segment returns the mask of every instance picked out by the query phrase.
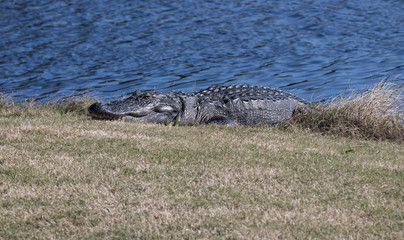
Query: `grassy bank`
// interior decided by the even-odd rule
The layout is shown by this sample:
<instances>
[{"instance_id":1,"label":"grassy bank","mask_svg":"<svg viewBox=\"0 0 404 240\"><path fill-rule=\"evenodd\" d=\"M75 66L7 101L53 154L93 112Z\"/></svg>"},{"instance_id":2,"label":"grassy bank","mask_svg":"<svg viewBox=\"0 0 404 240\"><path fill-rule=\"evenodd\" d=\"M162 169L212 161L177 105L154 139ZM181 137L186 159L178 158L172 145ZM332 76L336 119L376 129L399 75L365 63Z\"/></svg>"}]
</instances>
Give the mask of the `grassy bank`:
<instances>
[{"instance_id":1,"label":"grassy bank","mask_svg":"<svg viewBox=\"0 0 404 240\"><path fill-rule=\"evenodd\" d=\"M315 105L310 107L310 110L303 108L300 114L295 114L289 124L293 125L297 125L302 128L331 135L336 135L371 140L386 140L400 142L404 142L404 86L399 86L387 83L387 79L380 82L366 92L357 93L347 97L338 97L324 104Z\"/></svg>"},{"instance_id":2,"label":"grassy bank","mask_svg":"<svg viewBox=\"0 0 404 240\"><path fill-rule=\"evenodd\" d=\"M3 100L0 105L0 239L55 238L69 239L86 238L92 239L109 238L234 238L238 239L267 238L303 239L307 238L404 239L404 149L402 143L358 140L309 132L293 126L285 131L272 127L227 127L215 126L171 127L160 125L118 121L93 121L85 114L89 102L73 102L62 107L53 105L19 107Z\"/></svg>"}]
</instances>

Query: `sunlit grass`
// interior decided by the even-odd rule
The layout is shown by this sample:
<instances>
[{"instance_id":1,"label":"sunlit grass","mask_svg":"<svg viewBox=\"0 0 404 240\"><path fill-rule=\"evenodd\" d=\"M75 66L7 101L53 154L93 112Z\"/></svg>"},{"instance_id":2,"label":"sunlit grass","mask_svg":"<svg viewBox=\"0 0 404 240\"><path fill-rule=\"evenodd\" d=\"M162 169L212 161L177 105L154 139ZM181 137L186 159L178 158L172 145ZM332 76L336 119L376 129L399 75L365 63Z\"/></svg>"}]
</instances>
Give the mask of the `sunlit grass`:
<instances>
[{"instance_id":1,"label":"sunlit grass","mask_svg":"<svg viewBox=\"0 0 404 240\"><path fill-rule=\"evenodd\" d=\"M396 86L382 81L374 87L367 91L344 98L338 97L326 104L316 106L312 106L310 110L306 108L302 110L300 114L296 114L290 123L293 125L297 125L310 130L330 134L358 138L358 139L381 140L388 140L401 142L404 141L404 99L403 86Z\"/></svg>"},{"instance_id":2,"label":"sunlit grass","mask_svg":"<svg viewBox=\"0 0 404 240\"><path fill-rule=\"evenodd\" d=\"M84 239L115 239L220 238L253 239L308 239L312 238L335 239L400 239L404 237L404 184L404 149L402 143L367 141L335 136L326 136L297 128L282 130L275 127L228 127L208 125L177 127L121 121L94 121L85 112L94 99L66 101L62 104L37 104L30 102L21 107L2 96L0 107L0 239Z\"/></svg>"}]
</instances>

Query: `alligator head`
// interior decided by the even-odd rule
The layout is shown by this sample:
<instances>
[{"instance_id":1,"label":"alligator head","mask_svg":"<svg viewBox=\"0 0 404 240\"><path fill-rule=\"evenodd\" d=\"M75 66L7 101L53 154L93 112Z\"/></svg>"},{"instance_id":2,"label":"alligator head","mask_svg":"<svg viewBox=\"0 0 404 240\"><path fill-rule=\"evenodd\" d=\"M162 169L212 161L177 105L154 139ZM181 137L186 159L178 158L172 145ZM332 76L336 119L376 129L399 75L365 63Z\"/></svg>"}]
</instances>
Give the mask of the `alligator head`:
<instances>
[{"instance_id":1,"label":"alligator head","mask_svg":"<svg viewBox=\"0 0 404 240\"><path fill-rule=\"evenodd\" d=\"M111 120L123 118L138 119L142 121L158 123L169 122L173 122L181 111L182 104L178 93L172 92L167 93L154 91L141 91L137 90L128 98L123 100L111 102L106 104L100 103L98 102L91 105L88 110L90 115L95 119L102 119Z\"/></svg>"}]
</instances>

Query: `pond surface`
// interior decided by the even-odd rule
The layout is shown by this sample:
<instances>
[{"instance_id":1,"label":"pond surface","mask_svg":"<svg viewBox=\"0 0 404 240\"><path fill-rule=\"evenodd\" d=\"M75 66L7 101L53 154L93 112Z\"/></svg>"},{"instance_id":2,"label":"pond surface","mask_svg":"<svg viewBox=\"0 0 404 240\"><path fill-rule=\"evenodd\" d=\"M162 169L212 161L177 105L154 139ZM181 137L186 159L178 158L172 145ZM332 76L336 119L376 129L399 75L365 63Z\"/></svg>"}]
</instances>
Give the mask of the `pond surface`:
<instances>
[{"instance_id":1,"label":"pond surface","mask_svg":"<svg viewBox=\"0 0 404 240\"><path fill-rule=\"evenodd\" d=\"M269 1L265 0L225 0L221 1L195 0L172 1L162 0L66 0L62 1L46 0L0 1L0 92L13 96L18 100L29 98L54 100L65 96L87 94L105 100L117 99L137 89L175 90L194 91L216 84L246 83L269 86L289 91L308 100L316 100L348 92L369 88L383 78L390 76L390 80L400 85L404 84L404 2L400 0L358 0L354 1L330 0Z\"/></svg>"}]
</instances>

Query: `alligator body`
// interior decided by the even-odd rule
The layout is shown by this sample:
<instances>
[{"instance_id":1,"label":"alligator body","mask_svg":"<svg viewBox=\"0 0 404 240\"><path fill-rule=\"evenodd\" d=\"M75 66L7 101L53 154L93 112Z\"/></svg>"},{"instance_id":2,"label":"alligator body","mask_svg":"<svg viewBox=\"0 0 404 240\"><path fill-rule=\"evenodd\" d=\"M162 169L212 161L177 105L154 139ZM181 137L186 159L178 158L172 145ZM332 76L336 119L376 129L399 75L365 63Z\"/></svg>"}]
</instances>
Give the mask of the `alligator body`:
<instances>
[{"instance_id":1,"label":"alligator body","mask_svg":"<svg viewBox=\"0 0 404 240\"><path fill-rule=\"evenodd\" d=\"M168 123L178 121L184 125L203 123L213 123L225 125L246 125L269 124L277 124L290 118L298 106L308 104L308 102L289 93L268 87L249 85L232 85L226 86L218 85L214 85L200 91L191 93L178 92L174 91L169 92L149 91L135 91L131 96L126 99L105 104L97 102L90 106L88 110L90 115L95 119L106 119L111 120L123 118L132 118L147 122L162 123Z\"/></svg>"}]
</instances>

